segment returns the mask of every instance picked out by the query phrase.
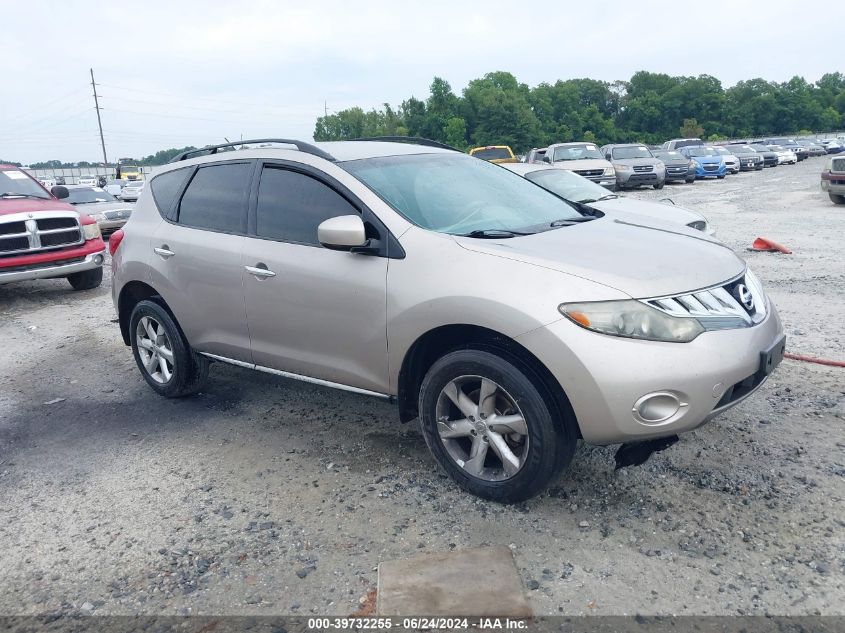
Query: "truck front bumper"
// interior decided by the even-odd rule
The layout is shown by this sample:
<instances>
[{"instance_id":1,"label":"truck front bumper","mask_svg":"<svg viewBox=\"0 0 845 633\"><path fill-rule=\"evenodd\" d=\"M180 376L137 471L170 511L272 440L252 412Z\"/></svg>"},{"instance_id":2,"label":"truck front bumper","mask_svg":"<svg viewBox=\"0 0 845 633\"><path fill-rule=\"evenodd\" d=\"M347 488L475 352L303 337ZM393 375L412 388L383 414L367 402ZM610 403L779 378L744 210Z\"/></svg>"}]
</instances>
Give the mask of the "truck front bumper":
<instances>
[{"instance_id":1,"label":"truck front bumper","mask_svg":"<svg viewBox=\"0 0 845 633\"><path fill-rule=\"evenodd\" d=\"M45 253L39 254L42 261L30 261L36 258L31 255L24 257L12 258L5 260L0 260L0 284L38 279L56 278L65 277L71 274L101 267L105 260L105 245L101 238L90 240L78 248L59 252L52 252L53 259L44 259ZM24 259L31 260L26 262L16 261Z\"/></svg>"}]
</instances>

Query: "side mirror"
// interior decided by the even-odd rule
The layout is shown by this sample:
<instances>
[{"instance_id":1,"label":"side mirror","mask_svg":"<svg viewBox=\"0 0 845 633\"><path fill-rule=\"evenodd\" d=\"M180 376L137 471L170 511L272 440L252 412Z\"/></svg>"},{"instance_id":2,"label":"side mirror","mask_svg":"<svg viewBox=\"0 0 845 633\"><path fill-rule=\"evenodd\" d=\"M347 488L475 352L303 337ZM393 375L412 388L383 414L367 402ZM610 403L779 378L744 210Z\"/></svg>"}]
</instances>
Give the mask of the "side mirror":
<instances>
[{"instance_id":1,"label":"side mirror","mask_svg":"<svg viewBox=\"0 0 845 633\"><path fill-rule=\"evenodd\" d=\"M58 199L63 199L69 197L69 191L65 186L61 185L54 185L50 190L51 194Z\"/></svg>"},{"instance_id":2,"label":"side mirror","mask_svg":"<svg viewBox=\"0 0 845 633\"><path fill-rule=\"evenodd\" d=\"M551 159L548 155L544 155L542 159L543 162L546 163L551 164Z\"/></svg>"},{"instance_id":3,"label":"side mirror","mask_svg":"<svg viewBox=\"0 0 845 633\"><path fill-rule=\"evenodd\" d=\"M368 241L363 220L358 215L346 215L327 219L318 225L318 240L320 244L329 249L336 250L352 251L354 249L367 246Z\"/></svg>"}]
</instances>

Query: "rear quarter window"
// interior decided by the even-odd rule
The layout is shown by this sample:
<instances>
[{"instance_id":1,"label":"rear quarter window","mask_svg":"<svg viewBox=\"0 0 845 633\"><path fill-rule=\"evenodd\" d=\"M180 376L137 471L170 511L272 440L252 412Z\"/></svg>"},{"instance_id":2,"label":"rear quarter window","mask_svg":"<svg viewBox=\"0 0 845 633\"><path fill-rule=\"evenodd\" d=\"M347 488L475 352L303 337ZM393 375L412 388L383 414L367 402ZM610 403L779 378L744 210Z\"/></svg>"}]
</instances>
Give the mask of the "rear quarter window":
<instances>
[{"instance_id":1,"label":"rear quarter window","mask_svg":"<svg viewBox=\"0 0 845 633\"><path fill-rule=\"evenodd\" d=\"M246 233L246 216L247 196L253 164L249 163L227 163L199 167L180 200L177 222L192 227L227 233Z\"/></svg>"},{"instance_id":2,"label":"rear quarter window","mask_svg":"<svg viewBox=\"0 0 845 633\"><path fill-rule=\"evenodd\" d=\"M182 168L161 174L153 178L150 182L150 188L153 195L154 201L161 215L168 219L175 219L175 203L185 181L190 174L192 170L191 168Z\"/></svg>"}]
</instances>

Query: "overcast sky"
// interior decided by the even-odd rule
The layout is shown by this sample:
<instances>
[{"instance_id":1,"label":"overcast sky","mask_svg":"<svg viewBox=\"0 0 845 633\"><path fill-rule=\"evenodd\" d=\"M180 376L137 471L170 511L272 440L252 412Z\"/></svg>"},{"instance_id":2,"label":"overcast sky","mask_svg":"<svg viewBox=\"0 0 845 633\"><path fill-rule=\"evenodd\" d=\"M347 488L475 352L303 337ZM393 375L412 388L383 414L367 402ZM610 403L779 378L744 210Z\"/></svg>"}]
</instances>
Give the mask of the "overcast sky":
<instances>
[{"instance_id":1,"label":"overcast sky","mask_svg":"<svg viewBox=\"0 0 845 633\"><path fill-rule=\"evenodd\" d=\"M2 89L0 101L0 158L27 163L44 159L102 161L89 73L93 66L100 94L108 158L147 155L163 148L269 136L311 139L316 118L327 107L329 112L356 105L368 109L386 102L397 105L410 95L425 98L433 76L445 77L458 95L470 80L493 70L507 70L529 85L569 78L627 79L638 69L681 75L712 74L727 86L754 76L782 82L797 74L812 82L826 72L843 71L841 51L834 55L834 40L843 40L844 1L770 0L766 2L718 1L627 2L501 1L316 1L182 0L129 2L28 0L2 3Z\"/></svg>"}]
</instances>

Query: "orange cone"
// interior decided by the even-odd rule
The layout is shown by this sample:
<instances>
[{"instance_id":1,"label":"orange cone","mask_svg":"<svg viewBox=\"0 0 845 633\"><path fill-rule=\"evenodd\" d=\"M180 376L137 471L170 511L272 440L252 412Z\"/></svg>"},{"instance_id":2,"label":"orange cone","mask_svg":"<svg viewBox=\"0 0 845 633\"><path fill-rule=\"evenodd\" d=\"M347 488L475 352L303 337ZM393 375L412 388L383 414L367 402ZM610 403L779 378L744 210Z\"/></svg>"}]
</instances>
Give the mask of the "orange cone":
<instances>
[{"instance_id":1,"label":"orange cone","mask_svg":"<svg viewBox=\"0 0 845 633\"><path fill-rule=\"evenodd\" d=\"M792 254L791 250L784 246L767 238L759 237L754 240L751 248L748 250L767 252L778 252L786 254Z\"/></svg>"}]
</instances>

